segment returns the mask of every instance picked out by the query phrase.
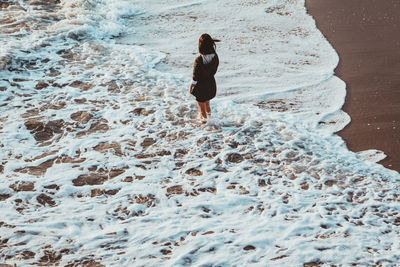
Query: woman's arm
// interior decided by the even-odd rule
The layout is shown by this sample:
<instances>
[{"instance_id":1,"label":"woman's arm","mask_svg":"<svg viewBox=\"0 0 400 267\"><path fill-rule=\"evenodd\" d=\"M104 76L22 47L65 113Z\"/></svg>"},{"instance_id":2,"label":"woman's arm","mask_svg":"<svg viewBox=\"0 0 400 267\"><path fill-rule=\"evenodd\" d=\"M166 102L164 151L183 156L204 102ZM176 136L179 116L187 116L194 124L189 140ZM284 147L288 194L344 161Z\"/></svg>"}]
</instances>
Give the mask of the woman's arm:
<instances>
[{"instance_id":1,"label":"woman's arm","mask_svg":"<svg viewBox=\"0 0 400 267\"><path fill-rule=\"evenodd\" d=\"M197 82L198 80L199 82L200 76L200 64L201 66L200 60L202 60L200 56L195 59L194 64L193 71L192 80Z\"/></svg>"},{"instance_id":2,"label":"woman's arm","mask_svg":"<svg viewBox=\"0 0 400 267\"><path fill-rule=\"evenodd\" d=\"M200 64L199 60L202 58L200 56L196 58L194 62L193 72L191 85L190 85L189 89L189 93L191 94L193 89L197 83L200 77Z\"/></svg>"},{"instance_id":3,"label":"woman's arm","mask_svg":"<svg viewBox=\"0 0 400 267\"><path fill-rule=\"evenodd\" d=\"M219 59L217 54L216 53L216 57L215 61L216 61L214 65L213 66L212 72L214 76L216 74L219 64Z\"/></svg>"}]
</instances>

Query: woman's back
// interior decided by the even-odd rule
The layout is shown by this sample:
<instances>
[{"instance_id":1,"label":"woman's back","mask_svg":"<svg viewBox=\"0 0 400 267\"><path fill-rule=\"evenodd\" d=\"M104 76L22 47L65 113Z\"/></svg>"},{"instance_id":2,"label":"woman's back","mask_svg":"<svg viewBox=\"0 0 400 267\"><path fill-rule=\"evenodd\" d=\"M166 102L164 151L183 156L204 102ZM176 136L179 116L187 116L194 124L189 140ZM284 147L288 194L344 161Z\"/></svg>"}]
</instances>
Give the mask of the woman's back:
<instances>
[{"instance_id":1,"label":"woman's back","mask_svg":"<svg viewBox=\"0 0 400 267\"><path fill-rule=\"evenodd\" d=\"M219 64L219 59L217 54L215 50L216 47L215 42L220 40L212 39L209 34L202 34L199 39L199 50L200 56L196 57L194 64L192 80L190 87L189 92L196 97L197 104L200 112L200 116L201 120L207 119L211 115L211 111L209 101L216 96L216 92L217 88L216 83L214 76L217 71Z\"/></svg>"},{"instance_id":2,"label":"woman's back","mask_svg":"<svg viewBox=\"0 0 400 267\"><path fill-rule=\"evenodd\" d=\"M215 54L202 55L198 56L195 60L194 65L193 76L193 80L197 82L192 92L198 102L202 102L210 100L215 97L217 88L216 83L214 76L218 68L219 62L218 54L214 53Z\"/></svg>"}]
</instances>

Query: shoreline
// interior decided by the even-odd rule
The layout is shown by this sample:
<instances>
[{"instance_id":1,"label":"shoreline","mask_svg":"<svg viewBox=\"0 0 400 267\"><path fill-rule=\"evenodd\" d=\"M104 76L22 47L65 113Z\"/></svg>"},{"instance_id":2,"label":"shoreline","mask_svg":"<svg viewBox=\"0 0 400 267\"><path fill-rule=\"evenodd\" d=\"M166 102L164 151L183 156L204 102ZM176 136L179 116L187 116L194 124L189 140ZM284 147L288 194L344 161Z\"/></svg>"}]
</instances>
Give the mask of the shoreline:
<instances>
[{"instance_id":1,"label":"shoreline","mask_svg":"<svg viewBox=\"0 0 400 267\"><path fill-rule=\"evenodd\" d=\"M400 172L400 76L398 72L400 68L400 17L400 4L393 0L382 1L374 0L354 0L350 2L346 0L331 1L327 0L306 0L307 13L313 17L319 29L338 53L340 58L339 63L335 70L335 75L346 82L346 100L342 109L351 116L351 121L343 130L337 133L346 141L348 149L355 152L372 149L382 150L388 156L378 163L390 169Z\"/></svg>"}]
</instances>

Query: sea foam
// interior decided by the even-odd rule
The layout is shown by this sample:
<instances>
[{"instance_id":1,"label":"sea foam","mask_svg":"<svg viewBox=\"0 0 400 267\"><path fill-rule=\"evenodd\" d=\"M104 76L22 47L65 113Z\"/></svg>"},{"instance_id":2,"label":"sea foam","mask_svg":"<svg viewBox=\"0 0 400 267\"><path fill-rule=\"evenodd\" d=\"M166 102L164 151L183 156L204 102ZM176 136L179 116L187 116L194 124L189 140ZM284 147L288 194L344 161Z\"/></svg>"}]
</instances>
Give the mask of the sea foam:
<instances>
[{"instance_id":1,"label":"sea foam","mask_svg":"<svg viewBox=\"0 0 400 267\"><path fill-rule=\"evenodd\" d=\"M341 109L345 94L345 83L332 74L339 57L315 26L315 22L307 15L302 1L193 1L184 3L174 0L161 3L157 1L76 1L50 3L15 1L2 10L1 41L8 47L6 69L1 72L0 157L0 210L3 215L0 224L1 261L9 264L26 265L31 264L75 266L101 264L109 266L239 266L324 264L347 265L354 264L395 266L399 261L399 174L366 159L378 159L380 152L356 153L348 151L343 140L334 133L348 123L349 117ZM188 93L193 61L197 53L197 39L205 31L222 40L217 49L221 61L217 75L218 95L212 102L212 119L205 125L199 124L195 101Z\"/></svg>"}]
</instances>

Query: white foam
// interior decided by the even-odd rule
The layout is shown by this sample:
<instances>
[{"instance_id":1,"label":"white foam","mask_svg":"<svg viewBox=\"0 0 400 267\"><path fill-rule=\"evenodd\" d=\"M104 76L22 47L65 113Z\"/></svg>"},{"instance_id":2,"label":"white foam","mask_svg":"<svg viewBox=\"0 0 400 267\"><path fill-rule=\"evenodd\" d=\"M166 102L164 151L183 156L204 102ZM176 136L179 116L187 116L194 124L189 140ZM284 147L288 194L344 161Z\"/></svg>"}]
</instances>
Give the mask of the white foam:
<instances>
[{"instance_id":1,"label":"white foam","mask_svg":"<svg viewBox=\"0 0 400 267\"><path fill-rule=\"evenodd\" d=\"M384 152L377 150L373 149L369 149L371 150L367 150L358 152L356 153L361 156L361 158L367 161L376 162L378 162L386 158L386 154Z\"/></svg>"},{"instance_id":2,"label":"white foam","mask_svg":"<svg viewBox=\"0 0 400 267\"><path fill-rule=\"evenodd\" d=\"M59 265L82 264L90 259L108 266L179 266L190 265L251 266L270 265L295 266L313 262L340 265L390 265L399 263L398 230L398 214L399 174L374 163L365 161L365 157L348 151L343 140L333 133L350 120L340 109L345 97L345 84L332 74L338 59L335 52L315 27L314 21L305 13L303 1L194 1L183 4L176 0L161 3L156 1L76 1L62 1L57 13L59 21L45 23L42 28L20 37L11 36L14 47L10 68L0 73L1 86L8 88L0 95L0 131L1 195L0 208L2 215L0 230L1 242L9 247L0 252L0 258L8 264L29 265L48 259L48 254L60 255ZM217 78L219 89L217 97L211 101L212 119L206 125L199 125L195 101L187 94L198 35L206 31L224 41L217 46L221 62ZM25 124L30 119L46 123L60 119L64 121L49 140L39 143ZM87 122L76 122L77 111L85 111L93 117ZM22 182L34 183L33 191L16 191ZM49 84L42 89L35 89L40 80ZM29 14L34 17L39 15L26 4ZM132 30L135 34L119 39L114 37L127 34ZM35 252L33 257L23 257L25 251ZM44 204L43 194L52 200Z\"/></svg>"}]
</instances>

